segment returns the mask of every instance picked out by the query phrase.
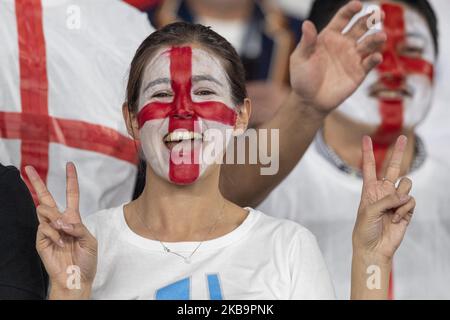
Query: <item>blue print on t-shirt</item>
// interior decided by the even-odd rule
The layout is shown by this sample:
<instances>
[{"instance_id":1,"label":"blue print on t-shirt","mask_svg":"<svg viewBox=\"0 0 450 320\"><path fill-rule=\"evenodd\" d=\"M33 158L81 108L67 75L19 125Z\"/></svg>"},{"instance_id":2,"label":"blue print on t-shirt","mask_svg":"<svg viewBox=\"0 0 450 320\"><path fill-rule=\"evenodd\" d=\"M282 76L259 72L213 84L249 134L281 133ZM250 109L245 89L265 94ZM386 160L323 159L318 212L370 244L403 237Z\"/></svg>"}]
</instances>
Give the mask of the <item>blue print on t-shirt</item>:
<instances>
[{"instance_id":1,"label":"blue print on t-shirt","mask_svg":"<svg viewBox=\"0 0 450 320\"><path fill-rule=\"evenodd\" d=\"M156 300L190 300L190 289L191 283L190 278L185 278L162 288L158 289L156 293ZM211 274L207 276L208 288L209 292L210 300L222 300L223 298L219 278L217 274Z\"/></svg>"},{"instance_id":2,"label":"blue print on t-shirt","mask_svg":"<svg viewBox=\"0 0 450 320\"><path fill-rule=\"evenodd\" d=\"M221 288L218 276L217 274L212 274L207 276L208 282L208 286L210 298L210 300L221 300L223 299L222 296Z\"/></svg>"},{"instance_id":3,"label":"blue print on t-shirt","mask_svg":"<svg viewBox=\"0 0 450 320\"><path fill-rule=\"evenodd\" d=\"M156 300L190 300L190 278L186 278L179 281L173 283L167 286L157 290L156 295Z\"/></svg>"}]
</instances>

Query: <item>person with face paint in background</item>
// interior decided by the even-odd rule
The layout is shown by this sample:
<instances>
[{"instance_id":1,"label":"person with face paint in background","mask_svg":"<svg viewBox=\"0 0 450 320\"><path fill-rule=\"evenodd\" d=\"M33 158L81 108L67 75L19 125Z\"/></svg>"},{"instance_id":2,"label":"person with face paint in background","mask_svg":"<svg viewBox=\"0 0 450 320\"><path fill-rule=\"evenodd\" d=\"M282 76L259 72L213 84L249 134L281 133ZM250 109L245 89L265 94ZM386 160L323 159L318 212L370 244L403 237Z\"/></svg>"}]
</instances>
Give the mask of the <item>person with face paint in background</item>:
<instances>
[{"instance_id":1,"label":"person with face paint in background","mask_svg":"<svg viewBox=\"0 0 450 320\"><path fill-rule=\"evenodd\" d=\"M143 193L138 199L122 206L97 213L82 222L79 210L79 192L74 164L67 164L67 210L62 214L56 207L52 196L33 168L27 167L27 173L41 201L37 210L40 222L37 238L37 248L51 279L50 298L178 299L328 299L334 296L330 280L314 238L308 231L295 223L271 218L251 208L242 208L226 200L221 194L219 187L220 163L205 161L206 150L213 144L219 147L212 160L220 160L229 141L228 131L238 135L247 128L251 104L246 94L243 68L236 52L226 40L207 27L179 22L169 25L153 33L142 43L131 64L124 115L130 134L138 139L147 161L147 182ZM365 183L355 231L352 298L385 298L387 294L390 262L405 233L415 205L414 199L404 192L406 180L402 181L398 189L377 180L371 140L366 136L363 141ZM360 8L351 3L340 11L329 27L328 36L339 39L341 46L356 40L345 39L364 31L360 24L343 35L342 29ZM366 285L366 268L374 264L380 269L380 286L378 290L369 290ZM391 179L397 179L396 165L402 158L407 139L401 137L392 156ZM75 291L67 286L67 267L77 267L81 278L80 288ZM308 38L300 43L296 68L315 55L308 51ZM376 52L372 37L363 44L368 46L367 52ZM217 134L225 140L210 140L210 134ZM363 64L363 56L353 55L352 65L357 58ZM326 55L326 49L317 48L316 53ZM399 214L401 218L393 222L393 214ZM366 26L368 16L361 18Z\"/></svg>"},{"instance_id":2,"label":"person with face paint in background","mask_svg":"<svg viewBox=\"0 0 450 320\"><path fill-rule=\"evenodd\" d=\"M450 167L427 151L422 140L416 133L416 128L423 120L432 105L434 69L438 49L436 17L427 1L366 1L365 6L380 5L385 13L384 29L389 37L383 50L384 62L371 72L358 90L327 118L325 125L302 160L288 177L258 208L273 216L299 221L313 231L317 237L334 281L338 298L347 298L350 291L349 283L350 271L348 264L352 257L351 234L357 202L360 196L362 155L357 144L363 135L372 135L379 178L386 178L386 169L397 137L401 134L407 135L410 142L406 150L404 160L399 168L401 177L407 174L416 182L413 193L418 201L417 218L395 258L391 286L391 299L449 299L450 267L450 220L448 213L450 202L446 186L450 180ZM321 29L347 1L317 0L313 6L310 19Z\"/></svg>"}]
</instances>

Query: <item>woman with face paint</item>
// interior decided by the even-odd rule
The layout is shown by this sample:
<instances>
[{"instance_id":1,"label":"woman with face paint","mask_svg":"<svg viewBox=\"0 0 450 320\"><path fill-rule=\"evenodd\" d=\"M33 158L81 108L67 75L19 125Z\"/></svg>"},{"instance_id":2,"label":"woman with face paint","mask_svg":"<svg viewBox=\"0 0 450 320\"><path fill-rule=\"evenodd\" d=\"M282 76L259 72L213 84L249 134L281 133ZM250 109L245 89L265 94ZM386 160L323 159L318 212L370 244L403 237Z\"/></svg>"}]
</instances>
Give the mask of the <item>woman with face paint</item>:
<instances>
[{"instance_id":1,"label":"woman with face paint","mask_svg":"<svg viewBox=\"0 0 450 320\"><path fill-rule=\"evenodd\" d=\"M354 223L353 211L357 210L361 187L363 155L360 149L360 140L365 135L370 135L374 142L374 149L378 178L385 178L397 137L402 134L408 136L408 145L405 150L404 160L399 164L400 176L408 175L415 183L413 191L418 203L416 210L417 219L412 225L395 259L390 288L390 299L449 299L450 240L448 208L450 204L447 187L450 177L450 166L428 151L417 129L431 108L434 83L434 70L438 48L438 37L436 17L428 1L401 0L397 1L365 1L363 13L373 6L381 6L385 12L384 29L389 37L383 49L384 62L370 73L357 91L326 119L324 128L318 133L314 142L303 159L289 176L258 208L266 213L276 217L299 221L316 235L333 278L337 297L341 299L348 298L350 290L350 275L348 264L352 257L351 234ZM316 0L310 18L320 29L325 27L332 17L347 1L343 0Z\"/></svg>"},{"instance_id":2,"label":"woman with face paint","mask_svg":"<svg viewBox=\"0 0 450 320\"><path fill-rule=\"evenodd\" d=\"M50 298L146 299L332 299L334 295L329 275L314 237L311 233L296 223L271 218L253 208L242 208L226 200L219 190L220 161L232 135L241 134L246 128L250 112L250 102L246 97L245 83L242 65L235 51L227 41L205 26L174 22L150 35L140 46L131 64L124 115L130 134L138 140L147 163L147 181L142 195L130 203L92 215L83 224L79 210L79 192L74 164L67 164L67 210L61 215L52 196L32 167L25 169L40 201L38 211L40 225L37 237L37 247L51 280ZM407 195L400 196L395 188L384 188L382 180L377 182L371 140L366 137L363 142L365 177L364 196L362 200L355 229L355 258L353 262L353 298L383 298L387 296L387 285L390 268L389 262L401 241L415 201ZM391 180L398 176L394 166L402 159L405 143L402 139L393 155ZM373 288L366 286L367 267L376 267L379 276ZM352 16L348 7L336 21L340 25ZM401 221L392 221L394 213L402 217Z\"/></svg>"}]
</instances>

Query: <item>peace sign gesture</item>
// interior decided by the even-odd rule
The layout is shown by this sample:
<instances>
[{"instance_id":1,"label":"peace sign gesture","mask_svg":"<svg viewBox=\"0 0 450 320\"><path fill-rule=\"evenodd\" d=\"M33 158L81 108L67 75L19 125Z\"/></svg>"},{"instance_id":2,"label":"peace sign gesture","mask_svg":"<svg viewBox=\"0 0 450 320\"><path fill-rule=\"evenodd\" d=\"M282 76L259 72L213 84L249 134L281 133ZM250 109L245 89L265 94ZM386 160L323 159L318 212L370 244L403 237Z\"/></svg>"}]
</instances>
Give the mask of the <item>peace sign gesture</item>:
<instances>
[{"instance_id":1,"label":"peace sign gesture","mask_svg":"<svg viewBox=\"0 0 450 320\"><path fill-rule=\"evenodd\" d=\"M354 249L377 254L380 257L385 258L388 262L392 258L396 250L400 245L412 216L415 206L415 199L409 196L412 186L412 182L407 178L402 178L396 188L396 183L399 178L401 165L408 138L404 136L400 136L397 141L387 169L385 178L381 180L377 180L375 158L373 152L372 142L370 137L364 137L362 142L363 162L363 185L361 201L353 234L353 243Z\"/></svg>"},{"instance_id":2,"label":"peace sign gesture","mask_svg":"<svg viewBox=\"0 0 450 320\"><path fill-rule=\"evenodd\" d=\"M83 224L79 210L79 190L76 169L73 163L68 163L66 167L66 209L63 213L58 210L55 200L34 168L28 165L25 170L39 200L39 205L37 209L39 224L36 241L36 247L49 275L51 283L51 291L50 296L64 298L79 297L82 292L87 297L90 293L90 289L95 276L97 263L97 241ZM80 275L79 281L68 277Z\"/></svg>"}]
</instances>

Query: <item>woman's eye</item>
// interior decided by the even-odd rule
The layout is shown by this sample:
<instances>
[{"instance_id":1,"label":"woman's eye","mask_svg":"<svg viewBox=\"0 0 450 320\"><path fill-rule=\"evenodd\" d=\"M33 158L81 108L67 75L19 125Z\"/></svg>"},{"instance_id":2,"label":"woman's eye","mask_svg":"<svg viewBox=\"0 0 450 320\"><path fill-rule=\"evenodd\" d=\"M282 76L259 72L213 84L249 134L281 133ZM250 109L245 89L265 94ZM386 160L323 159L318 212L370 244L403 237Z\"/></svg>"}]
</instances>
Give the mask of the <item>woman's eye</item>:
<instances>
[{"instance_id":1,"label":"woman's eye","mask_svg":"<svg viewBox=\"0 0 450 320\"><path fill-rule=\"evenodd\" d=\"M422 48L416 47L405 47L404 49L403 47L402 53L409 56L421 56L423 54L424 50Z\"/></svg>"},{"instance_id":2,"label":"woman's eye","mask_svg":"<svg viewBox=\"0 0 450 320\"><path fill-rule=\"evenodd\" d=\"M210 90L202 89L203 90L199 90L195 92L195 94L201 96L205 96L214 94L214 92Z\"/></svg>"},{"instance_id":3,"label":"woman's eye","mask_svg":"<svg viewBox=\"0 0 450 320\"><path fill-rule=\"evenodd\" d=\"M157 92L151 96L153 97L151 98L163 98L172 97L172 93L168 92Z\"/></svg>"},{"instance_id":4,"label":"woman's eye","mask_svg":"<svg viewBox=\"0 0 450 320\"><path fill-rule=\"evenodd\" d=\"M419 39L412 39L407 42L409 43L403 43L403 44L399 46L399 53L402 55L413 57L421 57L424 53L424 49L425 47L423 43L424 42Z\"/></svg>"}]
</instances>

